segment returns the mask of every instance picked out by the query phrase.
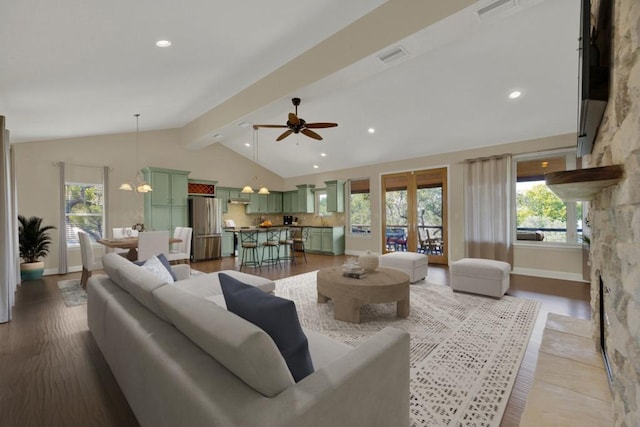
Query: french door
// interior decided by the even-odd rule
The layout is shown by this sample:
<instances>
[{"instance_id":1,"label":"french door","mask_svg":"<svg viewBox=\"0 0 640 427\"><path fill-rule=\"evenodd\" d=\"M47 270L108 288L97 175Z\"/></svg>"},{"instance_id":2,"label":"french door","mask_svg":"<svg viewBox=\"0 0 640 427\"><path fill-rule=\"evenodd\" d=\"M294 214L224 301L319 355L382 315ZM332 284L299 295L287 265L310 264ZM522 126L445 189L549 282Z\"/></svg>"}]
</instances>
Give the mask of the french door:
<instances>
[{"instance_id":1,"label":"french door","mask_svg":"<svg viewBox=\"0 0 640 427\"><path fill-rule=\"evenodd\" d=\"M382 247L382 252L403 251L420 252L429 256L429 263L446 264L448 259L447 228L447 168L436 168L416 171L388 174L382 176L382 234L383 238Z\"/></svg>"}]
</instances>

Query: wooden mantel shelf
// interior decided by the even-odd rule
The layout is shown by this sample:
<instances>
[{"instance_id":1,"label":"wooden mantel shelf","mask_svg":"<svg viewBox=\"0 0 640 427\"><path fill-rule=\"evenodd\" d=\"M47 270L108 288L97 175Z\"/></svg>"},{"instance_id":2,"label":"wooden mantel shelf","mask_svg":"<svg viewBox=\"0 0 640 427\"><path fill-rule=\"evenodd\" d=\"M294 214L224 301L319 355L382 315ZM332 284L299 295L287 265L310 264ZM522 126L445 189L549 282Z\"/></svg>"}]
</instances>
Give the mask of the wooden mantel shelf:
<instances>
[{"instance_id":1,"label":"wooden mantel shelf","mask_svg":"<svg viewBox=\"0 0 640 427\"><path fill-rule=\"evenodd\" d=\"M591 200L603 189L617 183L623 175L623 168L620 164L611 166L599 167L565 171L553 172L545 174L546 185L559 197L564 201L580 201Z\"/></svg>"}]
</instances>

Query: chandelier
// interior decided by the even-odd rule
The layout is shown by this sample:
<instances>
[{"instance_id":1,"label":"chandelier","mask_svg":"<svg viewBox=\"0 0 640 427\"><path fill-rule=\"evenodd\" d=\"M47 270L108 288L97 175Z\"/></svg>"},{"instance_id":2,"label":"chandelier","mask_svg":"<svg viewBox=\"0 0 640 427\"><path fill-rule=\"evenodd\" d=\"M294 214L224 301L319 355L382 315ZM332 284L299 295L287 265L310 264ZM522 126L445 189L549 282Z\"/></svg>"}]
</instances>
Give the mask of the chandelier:
<instances>
[{"instance_id":1,"label":"chandelier","mask_svg":"<svg viewBox=\"0 0 640 427\"><path fill-rule=\"evenodd\" d=\"M137 183L134 185L130 182L126 182L122 183L119 187L120 190L131 191L135 191L139 193L146 193L152 191L151 185L145 181L142 173L139 167L139 121L140 113L133 114L136 118L136 166L137 172L135 182Z\"/></svg>"},{"instance_id":2,"label":"chandelier","mask_svg":"<svg viewBox=\"0 0 640 427\"><path fill-rule=\"evenodd\" d=\"M258 157L258 141L257 130L258 129L254 128L253 133L253 159L256 164L259 164ZM270 193L267 187L259 184L258 176L254 176L254 180L258 189L258 194L266 195L270 194ZM251 185L245 185L240 192L245 193L254 193L255 191Z\"/></svg>"}]
</instances>

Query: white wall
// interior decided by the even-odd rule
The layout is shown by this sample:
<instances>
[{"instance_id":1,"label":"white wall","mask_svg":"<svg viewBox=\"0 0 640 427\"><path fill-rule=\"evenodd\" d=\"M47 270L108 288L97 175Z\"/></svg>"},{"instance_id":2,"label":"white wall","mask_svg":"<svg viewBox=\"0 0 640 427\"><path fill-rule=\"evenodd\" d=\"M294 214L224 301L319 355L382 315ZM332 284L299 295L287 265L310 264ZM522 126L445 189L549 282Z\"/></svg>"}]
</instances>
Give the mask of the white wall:
<instances>
[{"instance_id":1,"label":"white wall","mask_svg":"<svg viewBox=\"0 0 640 427\"><path fill-rule=\"evenodd\" d=\"M217 144L196 151L183 148L179 143L179 129L140 133L140 167L152 166L191 171L190 178L218 181L218 185L228 187L241 187L258 173L262 182L273 190L293 190L297 184L314 184L319 188L325 186L324 180L370 177L371 181L372 211L372 233L368 238L347 236L346 249L348 254L358 254L368 250L381 252L381 231L380 176L387 173L446 166L449 170L449 255L451 261L464 257L464 237L462 161L466 159L504 153L519 154L575 146L575 134L562 135L483 148L410 159L350 169L284 179L270 172L221 145ZM111 186L108 190L111 226L125 226L135 223L135 217L143 213L143 195L116 189L120 183L136 177L135 133L15 144L19 206L22 214L42 216L47 224L58 224L58 210L57 167L52 164L56 161L84 164L107 165L112 168L110 178ZM570 274L579 279L582 269L580 248L556 250L551 257L548 248L515 247L515 268L524 268L530 274L540 271L542 276L557 273L560 278ZM57 268L57 245L55 239L50 256L44 261L49 272ZM79 265L79 258L70 253L70 266ZM318 220L313 216L305 216L306 224ZM240 215L241 207L232 212Z\"/></svg>"}]
</instances>

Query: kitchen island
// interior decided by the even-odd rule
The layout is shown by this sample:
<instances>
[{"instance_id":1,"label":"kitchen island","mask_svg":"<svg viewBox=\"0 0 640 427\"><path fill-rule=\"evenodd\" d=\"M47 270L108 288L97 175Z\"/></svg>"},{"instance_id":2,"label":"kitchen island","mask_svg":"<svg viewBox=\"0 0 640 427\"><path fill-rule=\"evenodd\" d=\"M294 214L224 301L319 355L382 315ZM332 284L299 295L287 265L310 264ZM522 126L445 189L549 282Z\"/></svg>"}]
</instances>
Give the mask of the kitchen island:
<instances>
[{"instance_id":1,"label":"kitchen island","mask_svg":"<svg viewBox=\"0 0 640 427\"><path fill-rule=\"evenodd\" d=\"M223 256L229 256L234 253L241 258L242 254L239 232L254 230L258 232L258 244L260 255L262 254L262 248L267 239L267 230L280 230L280 240L284 240L291 231L305 228L309 228L308 238L305 244L305 252L332 255L340 255L344 254L345 248L345 226L339 226L287 225L275 225L270 227L248 227L224 228L225 236L223 236ZM279 251L281 258L287 256L288 247L285 245L280 245ZM237 252L233 248L237 248Z\"/></svg>"}]
</instances>

